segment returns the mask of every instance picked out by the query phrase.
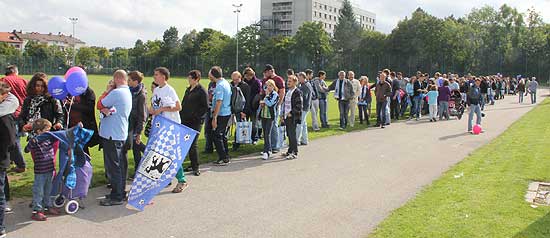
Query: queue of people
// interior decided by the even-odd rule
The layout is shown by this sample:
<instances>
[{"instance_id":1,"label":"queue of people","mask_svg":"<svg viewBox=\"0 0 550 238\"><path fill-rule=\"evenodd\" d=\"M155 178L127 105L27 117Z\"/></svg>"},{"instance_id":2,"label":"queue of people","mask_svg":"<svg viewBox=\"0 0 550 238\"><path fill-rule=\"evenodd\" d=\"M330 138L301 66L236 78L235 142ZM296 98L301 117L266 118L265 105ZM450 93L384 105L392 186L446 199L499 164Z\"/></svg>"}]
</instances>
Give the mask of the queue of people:
<instances>
[{"instance_id":1,"label":"queue of people","mask_svg":"<svg viewBox=\"0 0 550 238\"><path fill-rule=\"evenodd\" d=\"M410 78L404 77L403 73L385 69L379 72L372 84L367 76L360 76L358 80L353 71L340 71L337 78L328 85L326 72L320 71L315 74L311 69L296 73L292 70L287 70L287 80L277 74L273 66L268 64L263 71L263 76L260 80L253 68L246 68L243 72L233 71L230 82L224 78L222 70L219 66L212 67L207 74L210 81L206 89L200 83L202 74L198 69L188 72L188 85L181 100L170 83L171 75L169 69L163 67L155 68L151 90L151 104L146 103L148 97L143 72L117 70L105 90L97 100L95 92L89 87L81 96L58 100L49 95L47 74L35 73L29 82L18 76L17 66L7 67L6 77L0 79L0 128L9 133L0 133L0 236L6 230L2 225L5 212L11 212L6 203L9 198L9 185L6 174L14 163L13 172L24 172L26 167L19 138L28 138L27 150L31 153L34 162L35 184L33 188L32 220L45 221L48 215L56 215L60 212L52 207L47 184L51 182L57 146L49 142L39 143L32 139L37 135L52 130L62 130L80 124L85 128L95 131L94 136L83 149L89 154L89 148L99 144L103 150L105 173L111 192L98 203L102 206L122 205L127 198L126 179L134 177L145 148L143 134L148 135L152 119L159 115L198 131L204 129L205 145L203 153L218 153L214 165L227 166L231 161L228 137L231 131L231 125L240 122L251 122L251 144L256 145L259 140L264 139L262 159L269 160L284 147L284 143L288 137L288 150L282 154L288 160L297 159L299 146L309 145L308 114L312 120L311 129L316 132L329 127L327 100L331 91L338 104L339 118L339 128L343 130L355 126L356 112L360 123L370 125L372 103L376 103L376 127L384 128L396 120L405 119L405 113L409 112L408 120L418 120L428 113L431 123L457 115L460 120L462 114L450 113L461 105L469 108L467 132L472 132L474 115L477 116L475 124L480 124L486 106L504 97L506 93L519 95L519 103L523 103L523 96L530 94L532 103L536 103L537 82L534 77L530 80L505 78L499 75L477 77L470 75L460 77L455 74L435 74L432 79L429 74L418 72ZM180 194L189 186L184 171L200 177L198 142L197 136L192 144L188 155L192 164L187 168L181 168L176 175L177 183L171 192ZM136 170L128 172L128 153L131 149ZM236 140L232 142L233 150L238 150L240 145ZM96 108L100 113L100 124L95 120Z\"/></svg>"}]
</instances>

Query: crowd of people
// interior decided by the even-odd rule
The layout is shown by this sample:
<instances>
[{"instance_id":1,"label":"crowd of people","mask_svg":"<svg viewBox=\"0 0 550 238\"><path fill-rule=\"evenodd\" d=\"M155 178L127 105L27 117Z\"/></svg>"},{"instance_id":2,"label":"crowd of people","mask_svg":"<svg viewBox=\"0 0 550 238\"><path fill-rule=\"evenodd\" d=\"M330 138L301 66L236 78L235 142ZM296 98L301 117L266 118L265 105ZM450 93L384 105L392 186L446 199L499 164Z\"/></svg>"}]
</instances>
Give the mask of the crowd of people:
<instances>
[{"instance_id":1,"label":"crowd of people","mask_svg":"<svg viewBox=\"0 0 550 238\"><path fill-rule=\"evenodd\" d=\"M288 149L283 153L284 159L298 159L299 146L308 144L308 114L311 119L311 129L316 132L330 127L328 120L328 100L331 92L338 103L339 119L339 129L354 127L357 112L360 124L370 125L372 102L376 103L376 127L384 128L399 119L418 120L427 114L431 123L456 116L460 119L463 113L456 109L462 105L469 110L467 131L471 133L474 124L473 117L477 116L475 124L480 124L485 109L508 94L518 94L518 103L523 103L523 96L530 94L532 103L536 103L537 82L535 78L527 79L519 77L511 78L500 75L480 76L435 73L431 78L429 74L418 72L409 78L402 73L384 69L372 81L366 76L357 77L353 71L339 71L337 79L327 83L327 73L323 71L315 73L311 70L301 72L287 71L286 78L277 75L273 66L268 64L263 70L263 77L259 79L253 68L247 68L242 72L234 71L229 81L224 79L222 69L216 65L208 71L209 84L205 89L200 82L202 74L198 69L188 72L188 86L181 100L170 83L171 76L168 68L160 67L155 69L151 89L151 99L149 105L143 72L117 70L102 94L98 98L90 86L83 95L58 100L48 93L48 79L45 73L35 73L29 82L19 76L17 66L8 66L6 76L0 80L0 145L0 235L5 234L3 223L4 214L11 211L6 201L10 200L8 179L6 173L11 170L20 173L26 170L20 138L29 141L25 151L30 152L34 162L35 181L33 187L32 220L45 221L48 215L58 215L59 211L52 207L50 195L57 146L51 142L36 142L33 137L51 130L61 130L80 125L95 132L93 137L83 149L88 154L90 148L99 145L103 150L105 173L111 191L99 204L103 206L121 205L127 197L126 182L128 176L133 179L145 148L142 134L148 136L153 118L159 115L198 131L204 127L205 145L203 153L217 153L216 165L228 165L231 161L228 138L233 123L246 121L252 123L251 141L255 146L259 140L263 139L262 159L268 160L281 151L288 137ZM198 143L196 136L189 151L190 167L179 170L176 176L177 184L171 192L180 193L188 187L185 170L200 177ZM129 173L127 154L131 149L136 170ZM232 150L238 150L240 144L233 140ZM96 120L96 110L100 111L100 124Z\"/></svg>"}]
</instances>

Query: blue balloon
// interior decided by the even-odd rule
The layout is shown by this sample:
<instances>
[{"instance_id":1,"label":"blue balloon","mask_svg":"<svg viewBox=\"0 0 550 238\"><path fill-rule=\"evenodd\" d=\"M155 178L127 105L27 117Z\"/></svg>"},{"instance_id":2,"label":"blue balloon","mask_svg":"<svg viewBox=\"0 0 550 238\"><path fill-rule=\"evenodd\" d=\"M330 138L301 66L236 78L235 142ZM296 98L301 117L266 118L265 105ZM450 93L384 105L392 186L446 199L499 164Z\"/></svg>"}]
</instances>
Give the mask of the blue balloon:
<instances>
[{"instance_id":1,"label":"blue balloon","mask_svg":"<svg viewBox=\"0 0 550 238\"><path fill-rule=\"evenodd\" d=\"M88 79L85 73L79 72L78 71L70 74L67 79L66 87L69 93L73 96L78 96L82 94L87 90L88 86Z\"/></svg>"},{"instance_id":2,"label":"blue balloon","mask_svg":"<svg viewBox=\"0 0 550 238\"><path fill-rule=\"evenodd\" d=\"M52 97L61 100L65 99L69 93L66 87L66 83L64 78L57 76L51 78L48 82L48 91Z\"/></svg>"}]
</instances>

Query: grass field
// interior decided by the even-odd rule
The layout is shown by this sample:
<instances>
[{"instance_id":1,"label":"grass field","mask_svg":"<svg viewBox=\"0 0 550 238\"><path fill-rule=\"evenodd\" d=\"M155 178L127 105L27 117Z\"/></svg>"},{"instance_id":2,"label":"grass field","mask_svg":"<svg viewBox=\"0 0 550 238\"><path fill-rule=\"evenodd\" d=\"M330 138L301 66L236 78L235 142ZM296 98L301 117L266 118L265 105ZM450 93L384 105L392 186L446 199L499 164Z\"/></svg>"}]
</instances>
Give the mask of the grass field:
<instances>
[{"instance_id":1,"label":"grass field","mask_svg":"<svg viewBox=\"0 0 550 238\"><path fill-rule=\"evenodd\" d=\"M394 211L370 236L375 237L436 237L440 238L449 237L530 237L550 237L550 207L533 208L524 199L528 184L532 181L550 181L550 124L548 120L550 113L550 98L541 104L512 125L507 131L489 144L481 148L446 173L404 206ZM466 176L455 180L454 175L462 173Z\"/></svg>"},{"instance_id":2,"label":"grass field","mask_svg":"<svg viewBox=\"0 0 550 238\"><path fill-rule=\"evenodd\" d=\"M12 193L12 197L29 197L33 195L31 189L34 178L33 173L33 163L30 154L24 154L28 168L26 172L19 174L9 173L10 187ZM331 97L329 97L328 105L328 117L331 128L327 129L323 129L319 132L313 132L310 128L309 138L312 139L346 133L346 131L338 130L339 118L337 102ZM106 180L104 176L103 154L96 147L91 149L92 164L94 168L93 186L98 186L106 184ZM107 75L89 75L89 84L98 97L105 89L107 83L112 77ZM237 152L229 152L232 157L249 154L262 151L263 145L263 140L260 140L256 146L252 145L242 145ZM169 79L169 84L175 88L179 97L182 98L188 84L187 78L177 77ZM199 156L200 163L205 163L215 161L218 155L212 154L204 154L200 153L204 150L205 143L203 131L201 132L198 143L199 147ZM348 131L366 129L366 125L360 125L358 121L353 129L348 127ZM129 171L133 171L133 159L131 153L128 153L129 167ZM144 82L149 92L151 82L153 81L152 77L146 77ZM201 83L206 88L210 80L202 78ZM22 146L26 146L26 139L21 139ZM32 76L24 75L22 77L29 80ZM308 125L311 126L311 119L308 115ZM187 166L189 162L187 160L184 165ZM147 94L150 98L151 93ZM98 111L96 116L98 117Z\"/></svg>"}]
</instances>

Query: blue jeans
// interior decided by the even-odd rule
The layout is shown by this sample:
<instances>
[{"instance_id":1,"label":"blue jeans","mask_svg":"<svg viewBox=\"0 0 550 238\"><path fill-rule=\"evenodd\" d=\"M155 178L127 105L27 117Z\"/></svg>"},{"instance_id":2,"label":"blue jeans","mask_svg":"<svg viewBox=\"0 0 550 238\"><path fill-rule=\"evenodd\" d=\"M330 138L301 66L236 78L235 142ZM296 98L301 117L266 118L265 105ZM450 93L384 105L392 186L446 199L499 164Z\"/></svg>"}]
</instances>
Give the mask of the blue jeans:
<instances>
[{"instance_id":1,"label":"blue jeans","mask_svg":"<svg viewBox=\"0 0 550 238\"><path fill-rule=\"evenodd\" d=\"M391 101L391 97L387 97L386 100L386 117L385 122L386 124L390 124L391 122L391 112L390 107Z\"/></svg>"},{"instance_id":2,"label":"blue jeans","mask_svg":"<svg viewBox=\"0 0 550 238\"><path fill-rule=\"evenodd\" d=\"M537 103L536 102L536 92L532 92L530 93L532 105L533 104Z\"/></svg>"},{"instance_id":3,"label":"blue jeans","mask_svg":"<svg viewBox=\"0 0 550 238\"><path fill-rule=\"evenodd\" d=\"M481 113L481 109L480 105L476 104L472 104L468 107L470 107L468 121L468 131L472 131L473 127L473 120L474 112L476 115L476 124L481 124L482 115Z\"/></svg>"},{"instance_id":4,"label":"blue jeans","mask_svg":"<svg viewBox=\"0 0 550 238\"><path fill-rule=\"evenodd\" d=\"M519 94L519 103L523 103L524 95L525 92L518 91L520 92L518 92Z\"/></svg>"},{"instance_id":5,"label":"blue jeans","mask_svg":"<svg viewBox=\"0 0 550 238\"><path fill-rule=\"evenodd\" d=\"M272 123L271 134L270 132L271 138L271 149L276 151L280 150L282 143L283 142L279 142L279 129L278 131L281 110L279 105L278 105L274 107L275 117ZM264 132L264 137L268 136L267 132Z\"/></svg>"},{"instance_id":6,"label":"blue jeans","mask_svg":"<svg viewBox=\"0 0 550 238\"><path fill-rule=\"evenodd\" d=\"M321 124L323 127L327 127L328 126L327 115L327 99L319 99L319 106L320 116Z\"/></svg>"},{"instance_id":7,"label":"blue jeans","mask_svg":"<svg viewBox=\"0 0 550 238\"><path fill-rule=\"evenodd\" d=\"M127 173L127 156L125 152L125 141L120 141L109 139L102 138L103 148L103 152L106 168L110 176L109 181L112 187L110 195L111 200L119 201L123 201L126 194L125 189Z\"/></svg>"},{"instance_id":8,"label":"blue jeans","mask_svg":"<svg viewBox=\"0 0 550 238\"><path fill-rule=\"evenodd\" d=\"M302 123L297 125L297 130L296 134L298 143L304 144L308 144L308 130L307 119L306 117L309 113L309 111L302 111L301 122Z\"/></svg>"},{"instance_id":9,"label":"blue jeans","mask_svg":"<svg viewBox=\"0 0 550 238\"><path fill-rule=\"evenodd\" d=\"M348 116L347 116L349 112L350 102L348 101L343 100L339 100L338 102L340 115L340 127L342 128L346 128L348 124Z\"/></svg>"},{"instance_id":10,"label":"blue jeans","mask_svg":"<svg viewBox=\"0 0 550 238\"><path fill-rule=\"evenodd\" d=\"M377 108L376 106L377 114L377 125L384 125L386 121L387 113L387 102L383 102L377 101Z\"/></svg>"},{"instance_id":11,"label":"blue jeans","mask_svg":"<svg viewBox=\"0 0 550 238\"><path fill-rule=\"evenodd\" d=\"M33 204L33 211L42 211L46 208L52 208L51 194L52 186L53 170L52 172L40 174L34 174L34 181L32 189L33 197L32 206Z\"/></svg>"},{"instance_id":12,"label":"blue jeans","mask_svg":"<svg viewBox=\"0 0 550 238\"><path fill-rule=\"evenodd\" d=\"M416 96L415 95L413 99L414 101L414 105L413 103L414 109L414 114L413 112L414 117L419 118L421 114L422 98L422 96L420 95Z\"/></svg>"}]
</instances>

